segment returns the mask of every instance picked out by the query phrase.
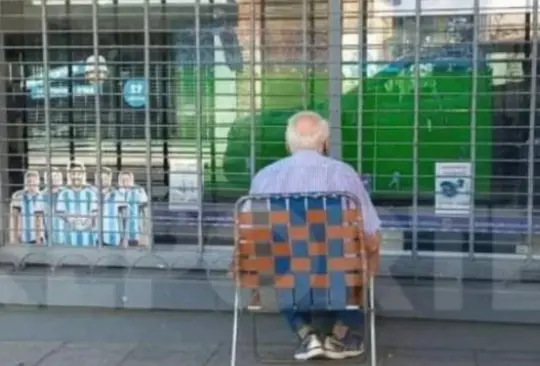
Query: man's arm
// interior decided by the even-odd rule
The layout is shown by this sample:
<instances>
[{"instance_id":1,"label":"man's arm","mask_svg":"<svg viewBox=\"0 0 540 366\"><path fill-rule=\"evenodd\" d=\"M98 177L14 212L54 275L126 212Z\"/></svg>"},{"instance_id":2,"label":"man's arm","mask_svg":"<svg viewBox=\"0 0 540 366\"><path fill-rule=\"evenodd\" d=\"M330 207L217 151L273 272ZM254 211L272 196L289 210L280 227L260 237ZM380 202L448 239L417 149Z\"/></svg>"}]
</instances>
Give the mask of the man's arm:
<instances>
[{"instance_id":1,"label":"man's arm","mask_svg":"<svg viewBox=\"0 0 540 366\"><path fill-rule=\"evenodd\" d=\"M371 274L375 272L378 264L379 253L382 237L380 230L381 228L381 221L369 195L365 188L360 176L350 168L350 172L345 174L342 181L345 185L346 191L356 196L360 202L362 214L363 224L364 238L366 249L370 253L368 260ZM340 179L340 177L335 178Z\"/></svg>"}]
</instances>

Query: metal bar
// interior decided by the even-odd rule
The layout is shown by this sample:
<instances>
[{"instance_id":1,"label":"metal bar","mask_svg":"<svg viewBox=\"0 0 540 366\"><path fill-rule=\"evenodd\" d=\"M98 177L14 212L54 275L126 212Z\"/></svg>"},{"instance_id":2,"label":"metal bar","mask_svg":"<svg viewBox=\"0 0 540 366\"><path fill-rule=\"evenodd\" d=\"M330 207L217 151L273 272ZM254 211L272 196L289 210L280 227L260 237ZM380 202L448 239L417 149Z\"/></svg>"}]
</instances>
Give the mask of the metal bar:
<instances>
[{"instance_id":1,"label":"metal bar","mask_svg":"<svg viewBox=\"0 0 540 366\"><path fill-rule=\"evenodd\" d=\"M472 61L473 65L472 70L471 100L470 115L470 156L469 158L471 166L469 195L470 203L469 225L468 248L469 258L473 258L475 253L475 237L474 233L475 221L475 201L476 191L475 187L476 171L477 117L478 84L479 44L480 10L480 0L474 0L473 26L472 55Z\"/></svg>"},{"instance_id":2,"label":"metal bar","mask_svg":"<svg viewBox=\"0 0 540 366\"><path fill-rule=\"evenodd\" d=\"M47 180L46 184L49 190L51 190L48 196L47 209L47 218L45 219L48 236L48 241L47 245L51 245L54 237L52 230L53 230L52 220L53 216L53 205L52 182L52 147L50 109L50 104L49 65L49 53L48 24L48 19L47 6L45 2L41 2L41 17L42 39L43 78L44 92L44 117L46 141L46 164ZM68 65L68 70L71 69L71 64Z\"/></svg>"},{"instance_id":3,"label":"metal bar","mask_svg":"<svg viewBox=\"0 0 540 366\"><path fill-rule=\"evenodd\" d=\"M539 4L539 0L533 0L532 13L532 28L533 33L531 39L532 44L531 57L531 87L529 119L528 174L527 219L527 242L529 249L527 254L528 259L532 259L533 251L532 252L533 230L534 201L535 161L535 142L536 138L535 129L535 124L537 104L537 86L538 64L538 44L539 40L538 33L539 22L538 18Z\"/></svg>"},{"instance_id":4,"label":"metal bar","mask_svg":"<svg viewBox=\"0 0 540 366\"><path fill-rule=\"evenodd\" d=\"M150 95L151 86L150 63L150 9L149 0L144 0L143 13L144 49L144 94L145 101L144 108L144 122L146 153L146 162L145 171L146 187L149 203L148 201L149 206L147 210L146 224L145 227L147 232L142 234L147 236L147 244L150 249L153 247L153 241L154 237L153 232L152 188L152 145L150 103L151 102Z\"/></svg>"},{"instance_id":5,"label":"metal bar","mask_svg":"<svg viewBox=\"0 0 540 366\"><path fill-rule=\"evenodd\" d=\"M418 206L419 194L419 153L418 149L419 139L420 117L420 62L421 30L421 0L416 0L415 9L415 34L414 57L414 111L413 140L412 142L413 154L412 171L413 169L412 186L413 190L412 215L412 255L416 260L418 253L418 216L419 210Z\"/></svg>"},{"instance_id":6,"label":"metal bar","mask_svg":"<svg viewBox=\"0 0 540 366\"><path fill-rule=\"evenodd\" d=\"M330 152L333 157L338 159L342 158L341 102L342 80L342 4L341 0L329 0L329 20L328 70L329 84L328 88L329 108L329 122L332 132L330 138Z\"/></svg>"},{"instance_id":7,"label":"metal bar","mask_svg":"<svg viewBox=\"0 0 540 366\"><path fill-rule=\"evenodd\" d=\"M198 194L197 197L198 202L197 227L197 239L198 249L201 253L204 251L203 230L203 197L204 193L203 186L203 165L202 160L203 156L202 139L203 105L202 100L203 96L202 81L201 34L201 0L195 0L195 35L196 57L196 93L195 97L196 115L196 146L197 154L196 163L197 185Z\"/></svg>"},{"instance_id":8,"label":"metal bar","mask_svg":"<svg viewBox=\"0 0 540 366\"><path fill-rule=\"evenodd\" d=\"M308 33L309 22L308 21L308 12L309 0L302 0L302 64L301 68L302 74L302 89L303 93L302 98L302 107L304 110L308 109L309 101L309 85L310 81L308 76L309 70L308 61L309 63L308 48L309 44Z\"/></svg>"},{"instance_id":9,"label":"metal bar","mask_svg":"<svg viewBox=\"0 0 540 366\"><path fill-rule=\"evenodd\" d=\"M95 79L91 82L95 82L95 106L96 152L96 173L99 178L98 181L98 221L97 225L98 235L98 246L101 247L103 242L103 201L101 171L102 173L102 146L101 127L102 123L101 118L101 87L100 81L101 74L100 69L101 65L99 50L99 7L98 0L92 0L92 8L91 12L92 20L92 41L95 72Z\"/></svg>"},{"instance_id":10,"label":"metal bar","mask_svg":"<svg viewBox=\"0 0 540 366\"><path fill-rule=\"evenodd\" d=\"M365 67L364 62L366 43L366 36L367 4L367 0L357 0L358 4L357 19L358 49L357 47L358 63L358 88L357 111L357 171L362 174L363 142L363 95L364 71Z\"/></svg>"},{"instance_id":11,"label":"metal bar","mask_svg":"<svg viewBox=\"0 0 540 366\"><path fill-rule=\"evenodd\" d=\"M76 159L75 137L74 98L73 85L74 80L73 75L73 55L72 48L73 44L72 37L72 17L71 10L72 12L71 0L66 0L66 18L67 26L66 35L67 49L68 79L68 125L69 147L69 152L70 162Z\"/></svg>"},{"instance_id":12,"label":"metal bar","mask_svg":"<svg viewBox=\"0 0 540 366\"><path fill-rule=\"evenodd\" d=\"M113 97L114 102L113 104L115 111L114 110L116 124L115 129L115 140L116 166L117 172L121 171L123 166L122 155L122 134L123 130L121 121L123 121L123 117L122 108L123 108L122 91L124 81L121 73L122 71L122 66L121 64L123 60L122 55L123 51L120 47L114 67L114 77L117 79L113 81L116 86L112 89L115 90ZM121 45L119 28L120 30L119 19L119 5L118 0L113 0L114 28L115 29L114 38L116 45Z\"/></svg>"},{"instance_id":13,"label":"metal bar","mask_svg":"<svg viewBox=\"0 0 540 366\"><path fill-rule=\"evenodd\" d=\"M250 144L249 167L248 165L250 179L252 179L255 174L256 166L256 99L256 52L256 17L257 13L256 8L256 1L252 1L250 8L249 42L250 46L249 59L249 102L250 124ZM261 29L261 33L265 31L265 29ZM260 61L264 64L265 60ZM266 82L263 78L262 83ZM261 69L264 70L264 65ZM264 95L262 99L264 100Z\"/></svg>"}]
</instances>

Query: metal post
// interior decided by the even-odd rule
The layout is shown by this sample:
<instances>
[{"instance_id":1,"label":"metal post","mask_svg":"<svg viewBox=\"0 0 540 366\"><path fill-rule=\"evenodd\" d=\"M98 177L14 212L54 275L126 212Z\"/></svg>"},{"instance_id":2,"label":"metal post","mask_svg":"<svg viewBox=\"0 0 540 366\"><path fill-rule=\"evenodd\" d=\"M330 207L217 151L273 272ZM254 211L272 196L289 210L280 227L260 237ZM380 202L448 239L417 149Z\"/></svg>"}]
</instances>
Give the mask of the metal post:
<instances>
[{"instance_id":1,"label":"metal post","mask_svg":"<svg viewBox=\"0 0 540 366\"><path fill-rule=\"evenodd\" d=\"M358 46L357 50L358 60L358 88L357 111L357 171L362 174L363 144L363 96L364 70L366 67L364 63L364 58L366 55L365 51L366 45L366 34L367 4L367 0L357 0L358 4L357 17Z\"/></svg>"},{"instance_id":2,"label":"metal post","mask_svg":"<svg viewBox=\"0 0 540 366\"><path fill-rule=\"evenodd\" d=\"M302 0L302 64L301 68L302 74L302 89L303 93L302 98L302 107L305 111L308 108L309 102L310 82L308 74L309 74L309 68L308 63L313 60L309 60L308 53L308 47L309 43L308 34L308 10L309 0Z\"/></svg>"},{"instance_id":3,"label":"metal post","mask_svg":"<svg viewBox=\"0 0 540 366\"><path fill-rule=\"evenodd\" d=\"M413 137L413 170L412 185L413 191L412 214L412 257L417 260L418 252L418 215L419 211L418 207L419 193L419 153L418 149L419 139L420 117L420 57L421 35L421 0L416 0L415 11L415 34L414 57L414 114Z\"/></svg>"},{"instance_id":4,"label":"metal post","mask_svg":"<svg viewBox=\"0 0 540 366\"><path fill-rule=\"evenodd\" d=\"M528 185L527 208L527 244L529 245L528 258L531 259L533 254L532 248L532 244L534 232L533 224L534 202L535 160L535 141L536 137L535 130L535 121L537 105L537 86L538 64L538 44L539 40L538 33L538 22L539 0L533 0L532 15L532 28L533 33L531 39L532 44L531 57L531 74L529 122L528 171Z\"/></svg>"},{"instance_id":5,"label":"metal post","mask_svg":"<svg viewBox=\"0 0 540 366\"><path fill-rule=\"evenodd\" d=\"M468 252L469 258L473 258L475 251L474 229L475 227L475 201L476 191L475 187L476 171L476 154L477 118L478 80L479 53L478 55L479 43L480 11L480 0L474 0L473 28L472 57L472 61L473 65L472 70L472 74L470 120L470 157L471 171L469 179L470 179L470 189L468 193L470 201L469 228L468 247Z\"/></svg>"},{"instance_id":6,"label":"metal post","mask_svg":"<svg viewBox=\"0 0 540 366\"><path fill-rule=\"evenodd\" d=\"M333 157L338 159L342 159L341 115L342 70L342 0L329 0L329 20L328 71L329 84L328 88L329 108L329 119L330 127L332 131L330 139L330 152Z\"/></svg>"},{"instance_id":7,"label":"metal post","mask_svg":"<svg viewBox=\"0 0 540 366\"><path fill-rule=\"evenodd\" d=\"M92 0L92 9L91 13L92 19L92 39L94 63L96 77L94 81L95 85L95 106L96 140L96 173L99 178L98 181L98 221L97 225L99 242L97 246L101 247L103 242L103 205L102 182L101 176L102 168L102 153L101 122L101 101L100 97L101 91L100 85L101 80L99 78L101 74L100 70L99 37L99 8L98 0Z\"/></svg>"},{"instance_id":8,"label":"metal post","mask_svg":"<svg viewBox=\"0 0 540 366\"><path fill-rule=\"evenodd\" d=\"M198 198L197 232L198 250L202 253L204 249L203 234L203 196L204 192L203 187L203 165L202 161L203 155L202 136L203 106L202 100L203 96L202 81L201 34L201 0L195 0L195 23L196 69L196 93L195 97L196 113L196 166Z\"/></svg>"},{"instance_id":9,"label":"metal post","mask_svg":"<svg viewBox=\"0 0 540 366\"><path fill-rule=\"evenodd\" d=\"M48 21L47 6L45 2L41 2L41 17L42 39L43 78L44 108L44 117L46 141L46 162L47 180L46 184L48 189L52 189L52 168L51 164L52 160L51 120L50 119L50 96L49 73L49 58ZM51 190L48 199L48 206L45 221L47 225L46 229L49 236L47 245L51 245L54 237L52 230L53 230L52 222L53 212L53 196ZM70 64L67 68L71 68Z\"/></svg>"},{"instance_id":10,"label":"metal post","mask_svg":"<svg viewBox=\"0 0 540 366\"><path fill-rule=\"evenodd\" d=\"M249 59L249 102L250 124L250 145L249 168L250 181L255 174L256 166L256 91L256 76L255 72L256 64L256 6L256 1L251 2L250 10L249 35L250 50ZM266 29L261 29L262 34ZM260 61L264 64L264 59ZM262 84L266 81L263 79Z\"/></svg>"},{"instance_id":11,"label":"metal post","mask_svg":"<svg viewBox=\"0 0 540 366\"><path fill-rule=\"evenodd\" d=\"M152 197L152 137L151 132L150 107L150 90L151 86L150 67L150 9L149 0L144 0L143 14L144 44L144 84L145 112L144 110L146 156L145 176L146 180L146 189L149 201L149 206L147 212L146 225L145 225L147 232L144 233L147 237L148 248L152 248L154 243L153 242L154 237L153 232L153 220Z\"/></svg>"}]
</instances>

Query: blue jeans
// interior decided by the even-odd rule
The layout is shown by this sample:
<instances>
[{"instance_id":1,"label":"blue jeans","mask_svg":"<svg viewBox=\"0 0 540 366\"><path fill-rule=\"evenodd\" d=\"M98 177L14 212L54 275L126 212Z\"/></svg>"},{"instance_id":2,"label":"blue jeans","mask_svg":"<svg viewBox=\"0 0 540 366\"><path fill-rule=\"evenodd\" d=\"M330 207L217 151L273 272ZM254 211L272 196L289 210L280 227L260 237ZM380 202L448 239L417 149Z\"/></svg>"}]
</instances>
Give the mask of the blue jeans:
<instances>
[{"instance_id":1,"label":"blue jeans","mask_svg":"<svg viewBox=\"0 0 540 366\"><path fill-rule=\"evenodd\" d=\"M296 333L303 327L307 326L311 326L316 317L320 317L331 320L333 324L339 323L354 330L360 329L363 325L364 321L363 311L359 310L324 311L320 312L298 312L291 310L283 310L282 313L285 317L292 330Z\"/></svg>"}]
</instances>

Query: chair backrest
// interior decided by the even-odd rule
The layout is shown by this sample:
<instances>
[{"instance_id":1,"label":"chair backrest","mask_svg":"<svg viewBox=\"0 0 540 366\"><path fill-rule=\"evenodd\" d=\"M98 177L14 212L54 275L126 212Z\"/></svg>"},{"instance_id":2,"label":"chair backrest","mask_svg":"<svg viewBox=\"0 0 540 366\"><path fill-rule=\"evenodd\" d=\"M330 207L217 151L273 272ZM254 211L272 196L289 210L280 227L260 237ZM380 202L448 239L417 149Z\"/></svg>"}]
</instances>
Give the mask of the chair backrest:
<instances>
[{"instance_id":1,"label":"chair backrest","mask_svg":"<svg viewBox=\"0 0 540 366\"><path fill-rule=\"evenodd\" d=\"M237 202L235 216L235 256L233 269L238 286L259 291L266 287L274 290L278 309L317 310L345 309L360 307L363 301L362 286L367 282L368 272L368 260L364 246L361 209L357 198L344 193L322 194L313 194L250 196L243 197Z\"/></svg>"}]
</instances>

